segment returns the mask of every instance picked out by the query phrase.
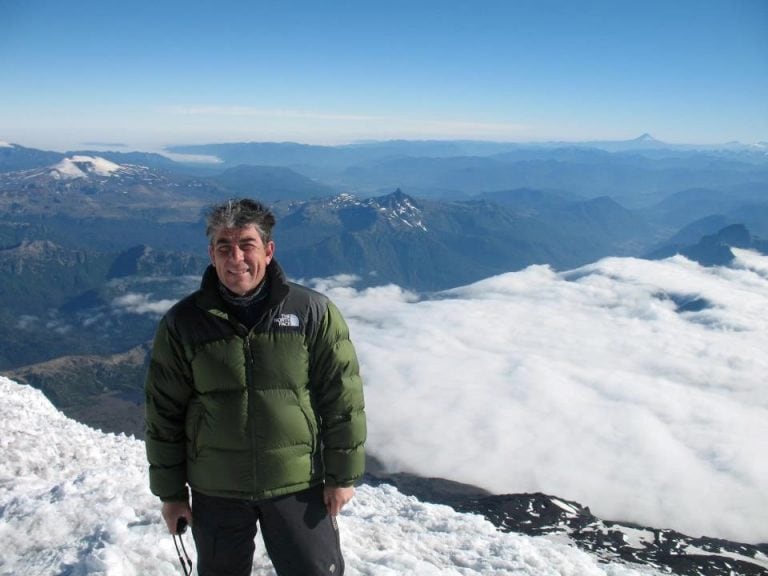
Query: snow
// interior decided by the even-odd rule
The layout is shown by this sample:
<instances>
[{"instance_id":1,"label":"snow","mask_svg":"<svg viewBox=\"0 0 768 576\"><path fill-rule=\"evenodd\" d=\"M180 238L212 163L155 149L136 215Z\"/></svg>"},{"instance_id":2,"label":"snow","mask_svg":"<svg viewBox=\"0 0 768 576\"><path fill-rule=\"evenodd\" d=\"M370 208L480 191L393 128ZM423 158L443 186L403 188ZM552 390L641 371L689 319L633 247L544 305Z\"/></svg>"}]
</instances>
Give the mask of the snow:
<instances>
[{"instance_id":1,"label":"snow","mask_svg":"<svg viewBox=\"0 0 768 576\"><path fill-rule=\"evenodd\" d=\"M360 204L355 195L348 193L341 193L331 199L331 205Z\"/></svg>"},{"instance_id":2,"label":"snow","mask_svg":"<svg viewBox=\"0 0 768 576\"><path fill-rule=\"evenodd\" d=\"M10 148L14 147L14 145L5 141L0 140L0 148Z\"/></svg>"},{"instance_id":3,"label":"snow","mask_svg":"<svg viewBox=\"0 0 768 576\"><path fill-rule=\"evenodd\" d=\"M158 500L148 493L144 443L128 436L99 433L62 415L38 391L0 376L0 576L40 576L64 574L122 576L176 576L181 573L172 540L161 523ZM501 533L479 516L458 513L447 507L423 503L390 487L361 486L356 496L339 517L348 575L389 576L411 575L627 576L660 574L644 567L601 562L583 551L545 539ZM258 538L254 575L274 575L261 542ZM184 537L194 562L196 552L190 535Z\"/></svg>"},{"instance_id":4,"label":"snow","mask_svg":"<svg viewBox=\"0 0 768 576\"><path fill-rule=\"evenodd\" d=\"M645 548L649 545L653 544L655 540L654 534L651 530L647 530L632 528L627 526L623 526L620 531L623 533L625 542L632 547L639 549Z\"/></svg>"},{"instance_id":5,"label":"snow","mask_svg":"<svg viewBox=\"0 0 768 576\"><path fill-rule=\"evenodd\" d=\"M576 516L580 513L577 510L572 506L556 498L552 498L551 501L569 514Z\"/></svg>"},{"instance_id":6,"label":"snow","mask_svg":"<svg viewBox=\"0 0 768 576\"><path fill-rule=\"evenodd\" d=\"M359 200L355 195L348 193L341 193L329 199L328 205L334 208L338 208L346 206L364 206L376 210L384 217L393 222L405 225L411 228L418 228L424 231L428 231L421 218L421 210L419 209L406 199L398 203L394 207L380 206L378 198L369 198L363 201Z\"/></svg>"},{"instance_id":7,"label":"snow","mask_svg":"<svg viewBox=\"0 0 768 576\"><path fill-rule=\"evenodd\" d=\"M125 167L100 157L81 155L75 155L70 158L65 158L55 165L50 168L49 172L52 177L66 179L84 178L91 174L108 177L118 172L125 170Z\"/></svg>"},{"instance_id":8,"label":"snow","mask_svg":"<svg viewBox=\"0 0 768 576\"><path fill-rule=\"evenodd\" d=\"M724 551L719 551L715 552L706 550L700 547L692 546L687 546L684 551L686 555L693 555L708 556L728 558L751 564L755 564L768 570L768 556L758 552L755 557L739 555L740 554Z\"/></svg>"}]
</instances>

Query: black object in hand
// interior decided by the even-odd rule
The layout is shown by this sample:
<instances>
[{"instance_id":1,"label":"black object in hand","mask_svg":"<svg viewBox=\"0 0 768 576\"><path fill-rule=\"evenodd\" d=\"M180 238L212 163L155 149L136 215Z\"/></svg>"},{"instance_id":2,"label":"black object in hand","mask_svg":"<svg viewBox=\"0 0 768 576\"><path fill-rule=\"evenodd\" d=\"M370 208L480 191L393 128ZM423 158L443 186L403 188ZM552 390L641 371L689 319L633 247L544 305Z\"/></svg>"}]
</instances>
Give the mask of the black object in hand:
<instances>
[{"instance_id":1,"label":"black object in hand","mask_svg":"<svg viewBox=\"0 0 768 576\"><path fill-rule=\"evenodd\" d=\"M178 534L182 534L186 531L188 523L185 517L179 517L177 521L176 528L176 533Z\"/></svg>"},{"instance_id":2,"label":"black object in hand","mask_svg":"<svg viewBox=\"0 0 768 576\"><path fill-rule=\"evenodd\" d=\"M192 563L187 553L183 539L181 536L186 530L188 524L185 517L179 517L177 520L176 529L176 533L172 535L178 558L185 576L192 576L193 568Z\"/></svg>"}]
</instances>

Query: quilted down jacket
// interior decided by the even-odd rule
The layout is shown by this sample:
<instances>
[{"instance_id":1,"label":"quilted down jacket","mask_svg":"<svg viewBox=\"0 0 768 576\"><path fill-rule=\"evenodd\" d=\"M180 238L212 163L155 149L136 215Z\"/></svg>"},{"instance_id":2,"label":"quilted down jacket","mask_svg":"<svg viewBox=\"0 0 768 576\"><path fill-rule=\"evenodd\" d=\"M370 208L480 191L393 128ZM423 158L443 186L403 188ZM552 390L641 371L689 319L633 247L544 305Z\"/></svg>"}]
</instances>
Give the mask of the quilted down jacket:
<instances>
[{"instance_id":1,"label":"quilted down jacket","mask_svg":"<svg viewBox=\"0 0 768 576\"><path fill-rule=\"evenodd\" d=\"M274 259L266 269L269 291L262 315L250 331L226 312L213 266L206 269L200 289L173 306L161 320L155 337L146 382L146 447L150 468L150 489L163 500L187 500L187 486L209 495L258 500L296 492L322 482L337 486L349 486L363 475L366 432L363 392L357 359L346 324L335 305L324 295L288 281Z\"/></svg>"}]
</instances>

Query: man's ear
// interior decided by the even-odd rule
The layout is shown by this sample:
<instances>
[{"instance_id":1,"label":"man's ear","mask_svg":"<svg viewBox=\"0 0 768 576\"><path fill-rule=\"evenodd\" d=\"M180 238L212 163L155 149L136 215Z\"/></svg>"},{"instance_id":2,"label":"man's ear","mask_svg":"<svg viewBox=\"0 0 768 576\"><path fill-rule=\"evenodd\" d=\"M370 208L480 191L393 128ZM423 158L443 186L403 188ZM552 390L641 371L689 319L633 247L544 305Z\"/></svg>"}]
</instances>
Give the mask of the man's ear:
<instances>
[{"instance_id":1,"label":"man's ear","mask_svg":"<svg viewBox=\"0 0 768 576\"><path fill-rule=\"evenodd\" d=\"M215 264L214 253L214 248L212 244L209 244L208 249L208 253L210 260L211 264Z\"/></svg>"},{"instance_id":2,"label":"man's ear","mask_svg":"<svg viewBox=\"0 0 768 576\"><path fill-rule=\"evenodd\" d=\"M275 245L274 241L270 240L267 244L265 248L266 257L267 263L268 264L270 263L274 256L275 249Z\"/></svg>"}]
</instances>

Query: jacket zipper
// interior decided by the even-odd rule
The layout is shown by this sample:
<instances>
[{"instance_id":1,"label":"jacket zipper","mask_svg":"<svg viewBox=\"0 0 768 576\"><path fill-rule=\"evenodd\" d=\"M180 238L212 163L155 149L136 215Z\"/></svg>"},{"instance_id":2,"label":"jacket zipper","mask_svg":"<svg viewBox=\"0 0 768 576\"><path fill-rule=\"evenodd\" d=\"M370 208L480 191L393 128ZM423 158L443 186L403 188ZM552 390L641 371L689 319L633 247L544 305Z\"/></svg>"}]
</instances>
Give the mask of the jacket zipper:
<instances>
[{"instance_id":1,"label":"jacket zipper","mask_svg":"<svg viewBox=\"0 0 768 576\"><path fill-rule=\"evenodd\" d=\"M254 377L255 369L251 347L251 335L250 332L245 336L244 343L244 353L246 361L246 383L247 404L248 432L251 443L252 472L253 482L253 488L258 484L257 480L256 443L256 435L254 397ZM254 491L252 488L251 494L252 499Z\"/></svg>"}]
</instances>

